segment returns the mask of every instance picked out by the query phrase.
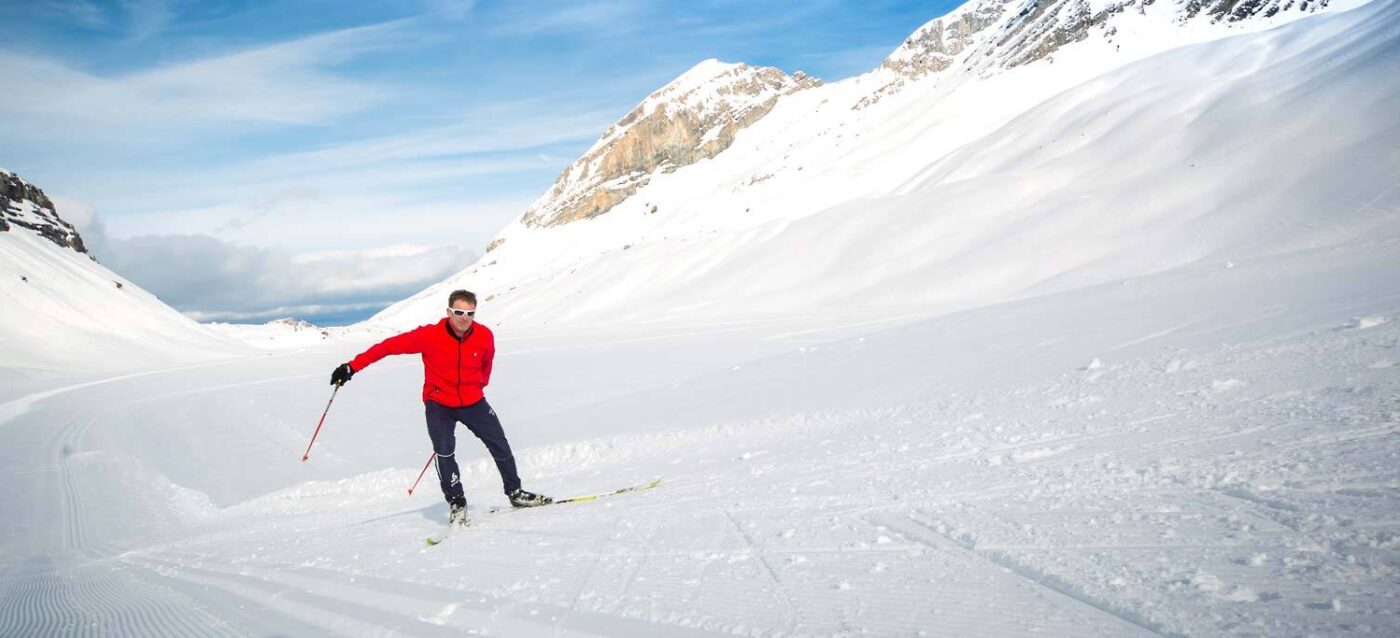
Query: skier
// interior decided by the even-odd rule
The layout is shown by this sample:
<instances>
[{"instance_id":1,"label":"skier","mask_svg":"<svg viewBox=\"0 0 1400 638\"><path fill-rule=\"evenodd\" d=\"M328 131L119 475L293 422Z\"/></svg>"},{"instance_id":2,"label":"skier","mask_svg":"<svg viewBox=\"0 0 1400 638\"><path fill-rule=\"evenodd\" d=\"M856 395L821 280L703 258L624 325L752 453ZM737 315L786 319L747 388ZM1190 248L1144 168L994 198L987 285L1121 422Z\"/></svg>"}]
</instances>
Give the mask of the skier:
<instances>
[{"instance_id":1,"label":"skier","mask_svg":"<svg viewBox=\"0 0 1400 638\"><path fill-rule=\"evenodd\" d=\"M336 368L331 376L331 384L341 386L356 373L388 355L421 354L424 367L423 397L428 432L432 442L441 488L450 508L449 521L454 524L466 524L466 503L455 457L455 426L459 421L484 443L494 460L502 478L504 491L514 507L528 507L549 504L552 499L522 489L512 452L496 414L484 397L483 390L489 383L495 351L493 334L486 326L475 322L476 296L465 289L450 292L446 317L435 324L428 324L384 340Z\"/></svg>"}]
</instances>

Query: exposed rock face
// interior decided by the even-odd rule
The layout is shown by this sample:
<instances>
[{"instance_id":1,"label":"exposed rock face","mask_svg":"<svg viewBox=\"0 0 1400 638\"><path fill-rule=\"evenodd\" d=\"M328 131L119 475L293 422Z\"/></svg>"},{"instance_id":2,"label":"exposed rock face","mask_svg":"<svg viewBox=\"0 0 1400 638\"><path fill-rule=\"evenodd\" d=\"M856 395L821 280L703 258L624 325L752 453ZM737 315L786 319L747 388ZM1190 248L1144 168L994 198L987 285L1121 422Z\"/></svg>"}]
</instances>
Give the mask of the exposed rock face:
<instances>
[{"instance_id":1,"label":"exposed rock face","mask_svg":"<svg viewBox=\"0 0 1400 638\"><path fill-rule=\"evenodd\" d=\"M609 129L586 154L563 171L552 187L525 212L522 222L529 227L552 226L602 215L643 187L657 171L665 173L706 158L714 157L732 144L736 133L764 117L782 96L821 84L800 71L790 76L775 68L723 63L708 59L654 93Z\"/></svg>"},{"instance_id":2,"label":"exposed rock face","mask_svg":"<svg viewBox=\"0 0 1400 638\"><path fill-rule=\"evenodd\" d=\"M886 84L860 101L854 108L863 108L878 101L882 96L898 91L911 81L958 66L977 69L1010 68L1046 59L1063 46L1089 38L1093 27L1103 26L1105 35L1111 36L1114 31L1108 24L1113 15L1129 10L1143 11L1158 0L1119 0L1092 4L1087 0L972 0L944 16L920 27L884 61L881 68L892 73ZM1304 13L1315 12L1328 6L1328 0L1188 0L1177 7L1177 20L1181 22L1204 19L1214 22L1236 22L1258 17L1268 18L1285 11Z\"/></svg>"},{"instance_id":3,"label":"exposed rock face","mask_svg":"<svg viewBox=\"0 0 1400 638\"><path fill-rule=\"evenodd\" d=\"M919 28L897 50L884 60L881 67L892 71L905 78L916 79L928 74L944 70L952 65L955 57L978 41L975 36L1000 18L1005 10L1006 0L985 0L981 2L969 2L946 16L932 21Z\"/></svg>"},{"instance_id":4,"label":"exposed rock face","mask_svg":"<svg viewBox=\"0 0 1400 638\"><path fill-rule=\"evenodd\" d=\"M1271 17L1283 11L1313 12L1328 6L1330 0L1191 0L1185 5L1186 18L1195 18L1201 14L1205 14L1215 21L1223 20L1233 22L1258 16Z\"/></svg>"},{"instance_id":5,"label":"exposed rock face","mask_svg":"<svg viewBox=\"0 0 1400 638\"><path fill-rule=\"evenodd\" d=\"M81 237L75 227L60 218L51 200L37 187L19 178L16 174L0 169L0 232L12 231L14 227L26 228L62 247L70 248L80 253L87 254Z\"/></svg>"}]
</instances>

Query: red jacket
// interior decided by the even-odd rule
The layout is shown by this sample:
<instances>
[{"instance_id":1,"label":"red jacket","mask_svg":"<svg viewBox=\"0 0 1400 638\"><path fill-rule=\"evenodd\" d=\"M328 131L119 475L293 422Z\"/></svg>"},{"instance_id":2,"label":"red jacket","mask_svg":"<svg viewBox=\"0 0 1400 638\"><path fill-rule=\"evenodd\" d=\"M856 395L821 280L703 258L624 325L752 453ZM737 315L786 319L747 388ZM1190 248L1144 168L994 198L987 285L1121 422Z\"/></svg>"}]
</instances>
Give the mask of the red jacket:
<instances>
[{"instance_id":1,"label":"red jacket","mask_svg":"<svg viewBox=\"0 0 1400 638\"><path fill-rule=\"evenodd\" d=\"M483 389L489 383L495 351L493 334L486 326L474 322L464 337L459 339L448 324L448 319L444 318L436 324L429 324L389 338L371 347L350 361L351 368L357 372L388 355L421 354L424 367L423 401L430 400L448 407L461 407L473 404L483 399Z\"/></svg>"}]
</instances>

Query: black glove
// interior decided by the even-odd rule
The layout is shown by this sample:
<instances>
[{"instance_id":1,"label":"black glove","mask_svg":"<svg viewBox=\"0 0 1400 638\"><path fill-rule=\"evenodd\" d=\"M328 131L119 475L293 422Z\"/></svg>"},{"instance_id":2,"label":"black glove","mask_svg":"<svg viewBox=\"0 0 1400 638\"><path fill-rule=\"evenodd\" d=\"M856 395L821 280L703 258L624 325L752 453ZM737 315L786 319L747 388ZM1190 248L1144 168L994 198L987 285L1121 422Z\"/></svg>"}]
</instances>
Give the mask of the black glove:
<instances>
[{"instance_id":1,"label":"black glove","mask_svg":"<svg viewBox=\"0 0 1400 638\"><path fill-rule=\"evenodd\" d=\"M342 386L353 377L354 371L349 363L344 363L335 369L332 375L330 385Z\"/></svg>"}]
</instances>

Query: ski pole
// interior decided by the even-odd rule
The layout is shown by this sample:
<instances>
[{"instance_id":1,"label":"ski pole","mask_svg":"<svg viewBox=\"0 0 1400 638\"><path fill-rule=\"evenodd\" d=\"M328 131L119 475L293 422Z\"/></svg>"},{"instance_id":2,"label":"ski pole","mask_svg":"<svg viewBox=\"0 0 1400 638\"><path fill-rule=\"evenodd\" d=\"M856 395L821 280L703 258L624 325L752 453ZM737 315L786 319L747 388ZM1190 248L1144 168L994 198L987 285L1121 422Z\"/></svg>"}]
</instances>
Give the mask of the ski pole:
<instances>
[{"instance_id":1,"label":"ski pole","mask_svg":"<svg viewBox=\"0 0 1400 638\"><path fill-rule=\"evenodd\" d=\"M435 452L429 455L428 461L425 464L423 469L420 473L418 479L414 482L413 486L408 489L408 494L411 495L425 474L435 455Z\"/></svg>"},{"instance_id":2,"label":"ski pole","mask_svg":"<svg viewBox=\"0 0 1400 638\"><path fill-rule=\"evenodd\" d=\"M323 424L330 407L339 389L340 385L336 385L326 407L307 448L302 457L303 462L307 461L309 457L309 452L315 441Z\"/></svg>"}]
</instances>

